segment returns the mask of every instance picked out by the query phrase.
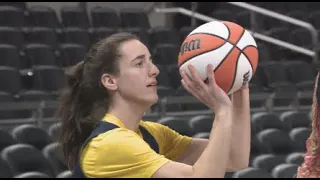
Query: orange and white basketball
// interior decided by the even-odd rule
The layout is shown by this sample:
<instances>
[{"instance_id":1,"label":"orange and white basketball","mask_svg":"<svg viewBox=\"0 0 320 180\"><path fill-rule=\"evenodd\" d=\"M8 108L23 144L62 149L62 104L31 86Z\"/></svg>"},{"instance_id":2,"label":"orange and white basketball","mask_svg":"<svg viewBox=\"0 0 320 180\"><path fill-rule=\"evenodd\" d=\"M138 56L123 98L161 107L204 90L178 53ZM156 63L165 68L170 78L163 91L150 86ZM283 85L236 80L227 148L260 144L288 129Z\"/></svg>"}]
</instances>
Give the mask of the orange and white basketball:
<instances>
[{"instance_id":1,"label":"orange and white basketball","mask_svg":"<svg viewBox=\"0 0 320 180\"><path fill-rule=\"evenodd\" d=\"M193 30L190 34L187 35L181 46L178 58L178 65L181 69L185 69L189 76L192 77L187 67L191 63L197 70L201 78L205 81L207 81L207 64L213 64L215 77L218 86L224 90L227 94L231 94L241 88L242 86L250 81L256 70L258 63L258 56L259 56L256 42L251 34L241 26L233 22L221 21L214 21L202 25Z\"/></svg>"}]
</instances>

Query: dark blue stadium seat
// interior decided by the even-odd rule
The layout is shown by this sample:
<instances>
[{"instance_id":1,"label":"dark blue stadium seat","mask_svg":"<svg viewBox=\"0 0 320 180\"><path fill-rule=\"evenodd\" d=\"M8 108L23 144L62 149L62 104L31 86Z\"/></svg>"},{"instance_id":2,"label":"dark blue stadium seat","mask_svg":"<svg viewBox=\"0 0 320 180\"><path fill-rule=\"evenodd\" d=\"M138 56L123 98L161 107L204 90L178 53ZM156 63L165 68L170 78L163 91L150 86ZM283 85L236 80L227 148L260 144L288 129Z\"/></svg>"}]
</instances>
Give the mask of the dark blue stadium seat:
<instances>
[{"instance_id":1,"label":"dark blue stadium seat","mask_svg":"<svg viewBox=\"0 0 320 180\"><path fill-rule=\"evenodd\" d=\"M14 144L16 145L11 145L7 147L1 151L1 157L6 161L4 162L8 163L11 168L12 172L14 176L24 173L32 171L35 171L44 173L50 176L52 176L52 171L51 166L50 164L42 154L40 150L37 149L30 145L24 144Z\"/></svg>"},{"instance_id":2,"label":"dark blue stadium seat","mask_svg":"<svg viewBox=\"0 0 320 180\"><path fill-rule=\"evenodd\" d=\"M4 44L0 44L0 58L1 56L0 62L0 66L6 66L18 69L20 69L21 65L20 66L21 60L20 53L17 47L16 47L12 45Z\"/></svg>"},{"instance_id":3,"label":"dark blue stadium seat","mask_svg":"<svg viewBox=\"0 0 320 180\"><path fill-rule=\"evenodd\" d=\"M232 175L232 178L272 178L271 174L267 172L262 169L260 169L252 167L248 167L248 168L241 170L240 170L236 172Z\"/></svg>"},{"instance_id":4,"label":"dark blue stadium seat","mask_svg":"<svg viewBox=\"0 0 320 180\"><path fill-rule=\"evenodd\" d=\"M11 27L0 27L0 44L6 44L13 45L20 49L24 44L24 37L23 33L19 28Z\"/></svg>"},{"instance_id":5,"label":"dark blue stadium seat","mask_svg":"<svg viewBox=\"0 0 320 180\"><path fill-rule=\"evenodd\" d=\"M122 22L122 27L126 28L131 27L136 27L149 29L150 27L149 19L147 14L145 13L143 9L135 8L122 8L119 13L120 18Z\"/></svg>"},{"instance_id":6,"label":"dark blue stadium seat","mask_svg":"<svg viewBox=\"0 0 320 180\"><path fill-rule=\"evenodd\" d=\"M62 152L58 143L51 143L44 147L44 148L42 151L43 154L50 163L52 166L53 174L56 176L62 172L68 170L67 164L64 160L64 158Z\"/></svg>"},{"instance_id":7,"label":"dark blue stadium seat","mask_svg":"<svg viewBox=\"0 0 320 180\"><path fill-rule=\"evenodd\" d=\"M34 67L33 68L33 89L36 90L41 90L49 93L54 97L58 97L61 92L61 91L65 84L65 75L64 71L60 68L53 66L36 66Z\"/></svg>"},{"instance_id":8,"label":"dark blue stadium seat","mask_svg":"<svg viewBox=\"0 0 320 180\"><path fill-rule=\"evenodd\" d=\"M0 178L12 178L13 176L12 170L11 169L9 165L6 161L5 162L1 156L0 158Z\"/></svg>"},{"instance_id":9,"label":"dark blue stadium seat","mask_svg":"<svg viewBox=\"0 0 320 180\"><path fill-rule=\"evenodd\" d=\"M167 27L155 27L150 30L151 41L152 43L152 47L154 47L158 44L171 44L180 45L179 32L171 28Z\"/></svg>"},{"instance_id":10,"label":"dark blue stadium seat","mask_svg":"<svg viewBox=\"0 0 320 180\"><path fill-rule=\"evenodd\" d=\"M290 83L288 75L286 72L285 66L284 63L280 62L270 61L269 62L263 63L262 62L260 66L261 70L261 73L267 84L267 86L273 90L279 89L283 89L288 90L291 88L292 88L292 83Z\"/></svg>"},{"instance_id":11,"label":"dark blue stadium seat","mask_svg":"<svg viewBox=\"0 0 320 180\"><path fill-rule=\"evenodd\" d=\"M268 128L270 129L267 129L260 131L257 135L258 140L263 148L262 151L264 153L270 153L278 155L283 157L284 156L289 153L293 152L293 143L287 133L278 129L272 128Z\"/></svg>"},{"instance_id":12,"label":"dark blue stadium seat","mask_svg":"<svg viewBox=\"0 0 320 180\"><path fill-rule=\"evenodd\" d=\"M14 139L12 135L8 132L4 130L1 130L0 128L0 137L1 135L0 144L0 151L2 151L5 147L15 144L19 143L17 141L17 140ZM0 160L1 162L1 158Z\"/></svg>"},{"instance_id":13,"label":"dark blue stadium seat","mask_svg":"<svg viewBox=\"0 0 320 180\"><path fill-rule=\"evenodd\" d=\"M288 132L292 130L293 128L304 127L309 128L311 124L311 120L308 115L308 114L302 112L296 111L287 111L280 114L280 120L283 126L283 130L287 131Z\"/></svg>"},{"instance_id":14,"label":"dark blue stadium seat","mask_svg":"<svg viewBox=\"0 0 320 180\"><path fill-rule=\"evenodd\" d=\"M41 150L46 146L52 142L52 140L48 134L47 133L47 132L40 128L34 125L28 124L24 124L22 125L18 125L11 131L12 135L16 141L20 143L32 145L34 147Z\"/></svg>"},{"instance_id":15,"label":"dark blue stadium seat","mask_svg":"<svg viewBox=\"0 0 320 180\"><path fill-rule=\"evenodd\" d=\"M30 64L29 68L31 68L34 66L45 65L58 66L58 62L56 58L56 55L54 50L51 46L43 44L29 44L25 46L25 51L27 59Z\"/></svg>"},{"instance_id":16,"label":"dark blue stadium seat","mask_svg":"<svg viewBox=\"0 0 320 180\"><path fill-rule=\"evenodd\" d=\"M26 33L25 40L27 44L43 44L48 45L55 49L58 47L59 41L58 36L55 29L51 28L43 27L36 27L29 29Z\"/></svg>"},{"instance_id":17,"label":"dark blue stadium seat","mask_svg":"<svg viewBox=\"0 0 320 180\"><path fill-rule=\"evenodd\" d=\"M52 7L48 6L44 6L36 5L38 6L33 6L28 8L29 15L27 17L27 26L30 27L41 27L52 28L56 29L57 28L61 28L61 26L58 18L57 13Z\"/></svg>"},{"instance_id":18,"label":"dark blue stadium seat","mask_svg":"<svg viewBox=\"0 0 320 180\"><path fill-rule=\"evenodd\" d=\"M84 59L87 52L87 48L84 46L77 44L61 44L59 48L60 54L60 58L59 56L61 66L64 67L68 67L76 64Z\"/></svg>"},{"instance_id":19,"label":"dark blue stadium seat","mask_svg":"<svg viewBox=\"0 0 320 180\"><path fill-rule=\"evenodd\" d=\"M251 116L252 128L257 133L263 130L270 128L282 129L282 125L280 120L278 116L277 115L273 113L263 112L259 112L255 113Z\"/></svg>"},{"instance_id":20,"label":"dark blue stadium seat","mask_svg":"<svg viewBox=\"0 0 320 180\"><path fill-rule=\"evenodd\" d=\"M117 29L113 28L108 28L102 27L100 28L92 28L91 37L91 44L93 44L111 35L116 33L117 31Z\"/></svg>"},{"instance_id":21,"label":"dark blue stadium seat","mask_svg":"<svg viewBox=\"0 0 320 180\"><path fill-rule=\"evenodd\" d=\"M305 90L313 90L314 86L314 80L316 76L317 70L316 72L316 67L311 63L299 60L292 60L285 63L283 63L283 64L286 70L288 76L287 76L289 81L294 84L297 88L298 89L302 91Z\"/></svg>"},{"instance_id":22,"label":"dark blue stadium seat","mask_svg":"<svg viewBox=\"0 0 320 180\"><path fill-rule=\"evenodd\" d=\"M305 152L306 150L306 141L309 137L311 134L311 128L303 127L298 127L294 128L288 133L291 140L294 144L293 149L297 152Z\"/></svg>"},{"instance_id":23,"label":"dark blue stadium seat","mask_svg":"<svg viewBox=\"0 0 320 180\"><path fill-rule=\"evenodd\" d=\"M15 7L11 6L0 6L0 26L8 27L12 27L21 28L25 25L25 20L24 11L20 8ZM9 17L11 18L8 18Z\"/></svg>"},{"instance_id":24,"label":"dark blue stadium seat","mask_svg":"<svg viewBox=\"0 0 320 180\"><path fill-rule=\"evenodd\" d=\"M295 177L297 173L298 165L294 164L290 164L284 163L282 164L280 164L275 167L272 171L272 173L271 173L274 178L295 178Z\"/></svg>"},{"instance_id":25,"label":"dark blue stadium seat","mask_svg":"<svg viewBox=\"0 0 320 180\"><path fill-rule=\"evenodd\" d=\"M189 125L188 119L181 117L177 117L173 116L171 117L165 117L158 120L158 123L169 127L181 134L183 135L192 136L194 135L194 131L192 129Z\"/></svg>"},{"instance_id":26,"label":"dark blue stadium seat","mask_svg":"<svg viewBox=\"0 0 320 180\"><path fill-rule=\"evenodd\" d=\"M86 29L90 27L91 26L89 21L87 13L84 10L77 6L63 6L60 8L60 12L63 26L66 27L75 27L84 28Z\"/></svg>"},{"instance_id":27,"label":"dark blue stadium seat","mask_svg":"<svg viewBox=\"0 0 320 180\"><path fill-rule=\"evenodd\" d=\"M6 92L12 94L10 95L14 95L18 94L21 88L21 82L20 75L19 71L15 68L3 66L0 66L0 77L3 77L1 78L0 79L0 92Z\"/></svg>"},{"instance_id":28,"label":"dark blue stadium seat","mask_svg":"<svg viewBox=\"0 0 320 180\"><path fill-rule=\"evenodd\" d=\"M119 28L121 25L121 20L116 10L113 9L109 7L94 6L96 7L92 7L90 13L91 13L92 25L93 27L98 28L104 27L107 28Z\"/></svg>"},{"instance_id":29,"label":"dark blue stadium seat","mask_svg":"<svg viewBox=\"0 0 320 180\"><path fill-rule=\"evenodd\" d=\"M286 163L291 164L296 164L300 166L304 161L303 153L299 152L295 152L288 154L285 160Z\"/></svg>"},{"instance_id":30,"label":"dark blue stadium seat","mask_svg":"<svg viewBox=\"0 0 320 180\"><path fill-rule=\"evenodd\" d=\"M153 53L152 53L154 58L154 62L155 64L164 65L168 65L177 64L177 55L179 51L179 46L174 44L158 44L154 49Z\"/></svg>"},{"instance_id":31,"label":"dark blue stadium seat","mask_svg":"<svg viewBox=\"0 0 320 180\"><path fill-rule=\"evenodd\" d=\"M87 48L88 49L91 44L91 41L90 36L88 30L84 29L85 28L72 27L68 27L70 28L65 28L62 30L60 38L61 38L60 42L65 44L67 43L78 44L83 46Z\"/></svg>"},{"instance_id":32,"label":"dark blue stadium seat","mask_svg":"<svg viewBox=\"0 0 320 180\"><path fill-rule=\"evenodd\" d=\"M262 169L270 173L271 173L272 169L278 165L285 162L285 160L281 157L274 154L262 154L255 157L252 163L252 166L256 168Z\"/></svg>"},{"instance_id":33,"label":"dark blue stadium seat","mask_svg":"<svg viewBox=\"0 0 320 180\"><path fill-rule=\"evenodd\" d=\"M189 122L190 127L194 130L194 132L198 133L203 132L210 132L212 128L214 116L204 115L199 115L191 118Z\"/></svg>"}]
</instances>

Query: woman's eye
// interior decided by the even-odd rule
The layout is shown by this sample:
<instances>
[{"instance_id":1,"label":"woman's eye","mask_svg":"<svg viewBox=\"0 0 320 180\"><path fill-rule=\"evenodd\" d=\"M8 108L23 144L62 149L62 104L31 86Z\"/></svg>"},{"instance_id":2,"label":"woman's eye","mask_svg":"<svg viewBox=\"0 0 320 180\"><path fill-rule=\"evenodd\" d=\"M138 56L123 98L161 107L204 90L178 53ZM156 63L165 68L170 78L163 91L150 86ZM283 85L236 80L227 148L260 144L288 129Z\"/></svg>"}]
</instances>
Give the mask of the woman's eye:
<instances>
[{"instance_id":1,"label":"woman's eye","mask_svg":"<svg viewBox=\"0 0 320 180\"><path fill-rule=\"evenodd\" d=\"M137 63L138 66L142 66L143 64L142 60L141 62Z\"/></svg>"}]
</instances>

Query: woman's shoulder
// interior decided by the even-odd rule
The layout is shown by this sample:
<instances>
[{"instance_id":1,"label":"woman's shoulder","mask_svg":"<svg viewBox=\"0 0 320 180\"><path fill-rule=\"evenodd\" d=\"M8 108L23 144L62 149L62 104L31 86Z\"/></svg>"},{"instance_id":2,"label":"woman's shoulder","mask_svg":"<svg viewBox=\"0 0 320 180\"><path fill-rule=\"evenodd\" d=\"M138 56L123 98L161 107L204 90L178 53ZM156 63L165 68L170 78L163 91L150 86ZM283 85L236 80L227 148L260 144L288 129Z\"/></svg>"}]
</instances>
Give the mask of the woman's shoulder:
<instances>
[{"instance_id":1,"label":"woman's shoulder","mask_svg":"<svg viewBox=\"0 0 320 180\"><path fill-rule=\"evenodd\" d=\"M159 127L164 127L164 125L160 123L152 121L144 120L142 120L140 124L140 125L144 126Z\"/></svg>"},{"instance_id":2,"label":"woman's shoulder","mask_svg":"<svg viewBox=\"0 0 320 180\"><path fill-rule=\"evenodd\" d=\"M150 131L155 131L162 130L166 127L165 126L157 122L147 121L141 121L140 125L146 129Z\"/></svg>"}]
</instances>

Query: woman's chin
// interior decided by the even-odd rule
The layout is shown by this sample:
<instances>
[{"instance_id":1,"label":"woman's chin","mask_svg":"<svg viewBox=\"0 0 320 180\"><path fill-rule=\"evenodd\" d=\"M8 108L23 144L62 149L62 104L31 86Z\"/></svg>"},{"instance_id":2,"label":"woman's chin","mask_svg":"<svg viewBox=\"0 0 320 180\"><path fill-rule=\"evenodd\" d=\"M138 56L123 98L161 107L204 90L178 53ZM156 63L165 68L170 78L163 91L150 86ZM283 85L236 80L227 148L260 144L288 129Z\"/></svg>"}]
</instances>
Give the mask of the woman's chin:
<instances>
[{"instance_id":1,"label":"woman's chin","mask_svg":"<svg viewBox=\"0 0 320 180\"><path fill-rule=\"evenodd\" d=\"M152 106L152 105L157 103L159 99L159 96L156 94L152 95L150 95L147 100L147 103L150 105L148 106Z\"/></svg>"}]
</instances>

